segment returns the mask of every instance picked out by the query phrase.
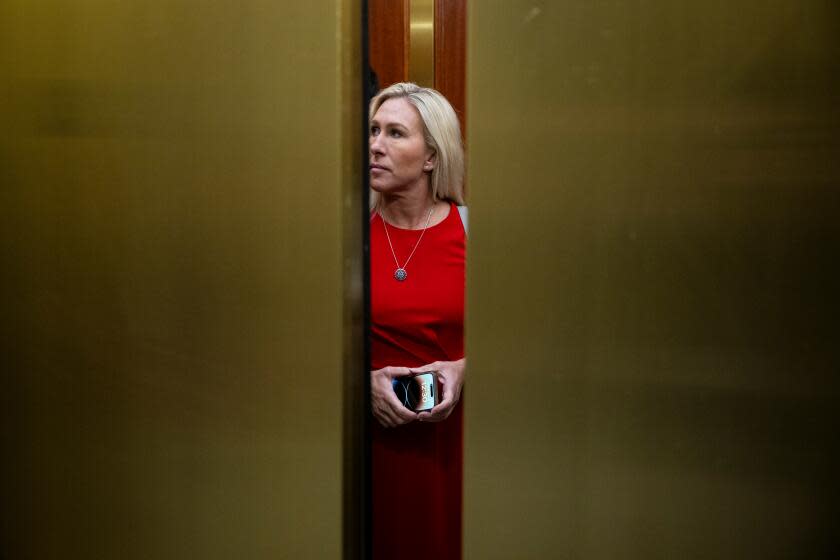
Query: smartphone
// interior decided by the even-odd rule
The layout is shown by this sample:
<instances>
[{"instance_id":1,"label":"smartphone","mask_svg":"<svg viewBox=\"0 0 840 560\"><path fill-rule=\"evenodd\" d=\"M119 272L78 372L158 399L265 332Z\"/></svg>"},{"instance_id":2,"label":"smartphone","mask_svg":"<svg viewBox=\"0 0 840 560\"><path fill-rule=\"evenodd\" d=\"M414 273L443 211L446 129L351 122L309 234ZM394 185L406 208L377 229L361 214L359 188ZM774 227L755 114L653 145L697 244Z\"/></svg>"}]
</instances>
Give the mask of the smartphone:
<instances>
[{"instance_id":1,"label":"smartphone","mask_svg":"<svg viewBox=\"0 0 840 560\"><path fill-rule=\"evenodd\" d=\"M437 372L426 372L419 374L406 377L394 378L392 381L393 388L398 398L407 408L416 412L426 411L430 410L440 402L437 380Z\"/></svg>"}]
</instances>

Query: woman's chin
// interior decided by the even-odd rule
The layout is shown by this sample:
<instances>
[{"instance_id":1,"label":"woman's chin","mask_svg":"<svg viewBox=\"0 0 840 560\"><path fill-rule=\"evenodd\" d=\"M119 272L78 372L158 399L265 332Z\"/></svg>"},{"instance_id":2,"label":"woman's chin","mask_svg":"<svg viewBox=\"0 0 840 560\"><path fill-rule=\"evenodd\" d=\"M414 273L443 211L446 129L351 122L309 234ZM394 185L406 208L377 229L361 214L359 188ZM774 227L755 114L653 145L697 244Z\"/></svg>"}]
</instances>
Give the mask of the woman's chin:
<instances>
[{"instance_id":1,"label":"woman's chin","mask_svg":"<svg viewBox=\"0 0 840 560\"><path fill-rule=\"evenodd\" d=\"M374 191L381 194L386 194L394 190L388 185L371 179L370 184L370 188Z\"/></svg>"}]
</instances>

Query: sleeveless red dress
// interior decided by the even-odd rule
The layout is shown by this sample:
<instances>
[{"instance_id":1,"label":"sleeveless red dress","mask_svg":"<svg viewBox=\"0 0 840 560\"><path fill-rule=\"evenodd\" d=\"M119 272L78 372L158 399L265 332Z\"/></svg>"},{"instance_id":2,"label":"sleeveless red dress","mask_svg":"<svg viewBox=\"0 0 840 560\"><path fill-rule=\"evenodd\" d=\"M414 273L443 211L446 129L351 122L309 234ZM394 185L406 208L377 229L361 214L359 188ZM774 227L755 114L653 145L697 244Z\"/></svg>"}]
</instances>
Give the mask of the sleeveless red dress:
<instances>
[{"instance_id":1,"label":"sleeveless red dress","mask_svg":"<svg viewBox=\"0 0 840 560\"><path fill-rule=\"evenodd\" d=\"M461 556L462 504L463 424L462 407L460 402L447 419L439 423L413 423L395 428L383 428L376 419L372 420L372 475L373 559L378 560L459 560ZM465 232L456 206L450 203L450 213L441 223L428 228L406 269L409 276L401 283L393 277L396 267L380 216L374 213L370 223L371 341L372 368L378 369L388 366L418 367L438 360L453 361L464 357ZM400 229L389 225L388 230L397 258L402 266L420 236L420 231Z\"/></svg>"}]
</instances>

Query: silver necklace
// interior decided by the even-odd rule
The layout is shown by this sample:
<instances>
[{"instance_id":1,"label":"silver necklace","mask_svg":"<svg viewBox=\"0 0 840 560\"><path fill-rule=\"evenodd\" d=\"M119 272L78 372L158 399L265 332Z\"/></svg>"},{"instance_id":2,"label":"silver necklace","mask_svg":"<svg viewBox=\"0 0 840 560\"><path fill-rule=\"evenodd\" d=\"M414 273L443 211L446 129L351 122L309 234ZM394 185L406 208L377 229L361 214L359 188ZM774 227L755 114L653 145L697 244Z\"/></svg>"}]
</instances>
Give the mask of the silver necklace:
<instances>
[{"instance_id":1,"label":"silver necklace","mask_svg":"<svg viewBox=\"0 0 840 560\"><path fill-rule=\"evenodd\" d=\"M432 213L434 209L434 203L429 211L425 225L411 253L402 266L400 266L393 247L388 230L384 214L380 210L383 225L396 266L396 269L394 273L394 278L398 281L403 282L407 277L406 267L420 243L428 227Z\"/></svg>"}]
</instances>

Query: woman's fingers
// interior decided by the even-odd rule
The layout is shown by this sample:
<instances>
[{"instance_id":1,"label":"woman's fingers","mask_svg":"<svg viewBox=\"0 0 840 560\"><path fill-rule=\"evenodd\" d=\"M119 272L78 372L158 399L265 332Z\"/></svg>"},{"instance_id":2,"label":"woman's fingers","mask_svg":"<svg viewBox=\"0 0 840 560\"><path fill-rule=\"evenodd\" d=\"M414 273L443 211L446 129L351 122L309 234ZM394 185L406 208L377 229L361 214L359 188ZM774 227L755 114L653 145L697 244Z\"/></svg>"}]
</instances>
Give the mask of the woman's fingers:
<instances>
[{"instance_id":1,"label":"woman's fingers","mask_svg":"<svg viewBox=\"0 0 840 560\"><path fill-rule=\"evenodd\" d=\"M406 423L415 418L401 414L398 407L399 403L393 390L392 379L408 368L387 367L382 369L371 372L371 403L372 411L377 420L385 427L392 427Z\"/></svg>"},{"instance_id":2,"label":"woman's fingers","mask_svg":"<svg viewBox=\"0 0 840 560\"><path fill-rule=\"evenodd\" d=\"M439 422L448 418L457 402L454 392L454 388L452 383L447 383L445 378L441 378L441 382L443 386L443 397L440 403L427 412L423 412L418 415L419 420L425 422Z\"/></svg>"},{"instance_id":3,"label":"woman's fingers","mask_svg":"<svg viewBox=\"0 0 840 560\"><path fill-rule=\"evenodd\" d=\"M383 401L382 399L379 399L372 404L374 414L383 426L388 427L393 427L398 424L399 419L393 411L391 406Z\"/></svg>"},{"instance_id":4,"label":"woman's fingers","mask_svg":"<svg viewBox=\"0 0 840 560\"><path fill-rule=\"evenodd\" d=\"M389 366L381 370L389 379L405 376L411 374L412 370L410 368L404 367Z\"/></svg>"},{"instance_id":5,"label":"woman's fingers","mask_svg":"<svg viewBox=\"0 0 840 560\"><path fill-rule=\"evenodd\" d=\"M449 403L442 403L429 411L420 413L418 416L418 420L422 422L427 422L431 423L440 422L448 418L454 407Z\"/></svg>"},{"instance_id":6,"label":"woman's fingers","mask_svg":"<svg viewBox=\"0 0 840 560\"><path fill-rule=\"evenodd\" d=\"M398 399L392 390L387 400L392 412L396 418L399 424L404 424L413 421L417 419L417 414L404 406Z\"/></svg>"},{"instance_id":7,"label":"woman's fingers","mask_svg":"<svg viewBox=\"0 0 840 560\"><path fill-rule=\"evenodd\" d=\"M384 409L379 412L377 418L384 427L389 428L399 425L398 420L393 414L390 410Z\"/></svg>"},{"instance_id":8,"label":"woman's fingers","mask_svg":"<svg viewBox=\"0 0 840 560\"><path fill-rule=\"evenodd\" d=\"M409 410L400 403L393 389L392 379L409 374L409 369L404 367L396 367L390 366L372 372L371 386L372 394L372 407L374 415L381 424L386 427L393 427L409 423L417 419L416 413Z\"/></svg>"},{"instance_id":9,"label":"woman's fingers","mask_svg":"<svg viewBox=\"0 0 840 560\"><path fill-rule=\"evenodd\" d=\"M415 368L407 368L408 370L407 374L417 374L431 372L435 371L439 371L440 367L439 366L440 362L432 362L434 363L427 364L423 366Z\"/></svg>"},{"instance_id":10,"label":"woman's fingers","mask_svg":"<svg viewBox=\"0 0 840 560\"><path fill-rule=\"evenodd\" d=\"M386 427L394 427L406 424L416 420L427 422L441 422L449 417L460 399L460 389L463 382L462 371L458 369L459 362L435 362L415 368L389 366L372 372L372 406L374 415L381 424ZM396 378L428 372L435 372L442 389L442 401L432 409L418 414L404 406L399 400L393 390L392 381Z\"/></svg>"},{"instance_id":11,"label":"woman's fingers","mask_svg":"<svg viewBox=\"0 0 840 560\"><path fill-rule=\"evenodd\" d=\"M403 415L392 409L387 408L374 413L374 414L383 426L390 428L410 423L416 419L416 415Z\"/></svg>"},{"instance_id":12,"label":"woman's fingers","mask_svg":"<svg viewBox=\"0 0 840 560\"><path fill-rule=\"evenodd\" d=\"M417 419L417 414L404 406L399 400L393 389L392 380L399 377L409 376L411 372L410 368L389 366L385 368L388 378L388 388L385 395L385 399L391 410L392 416L396 425L402 425L413 421Z\"/></svg>"}]
</instances>

